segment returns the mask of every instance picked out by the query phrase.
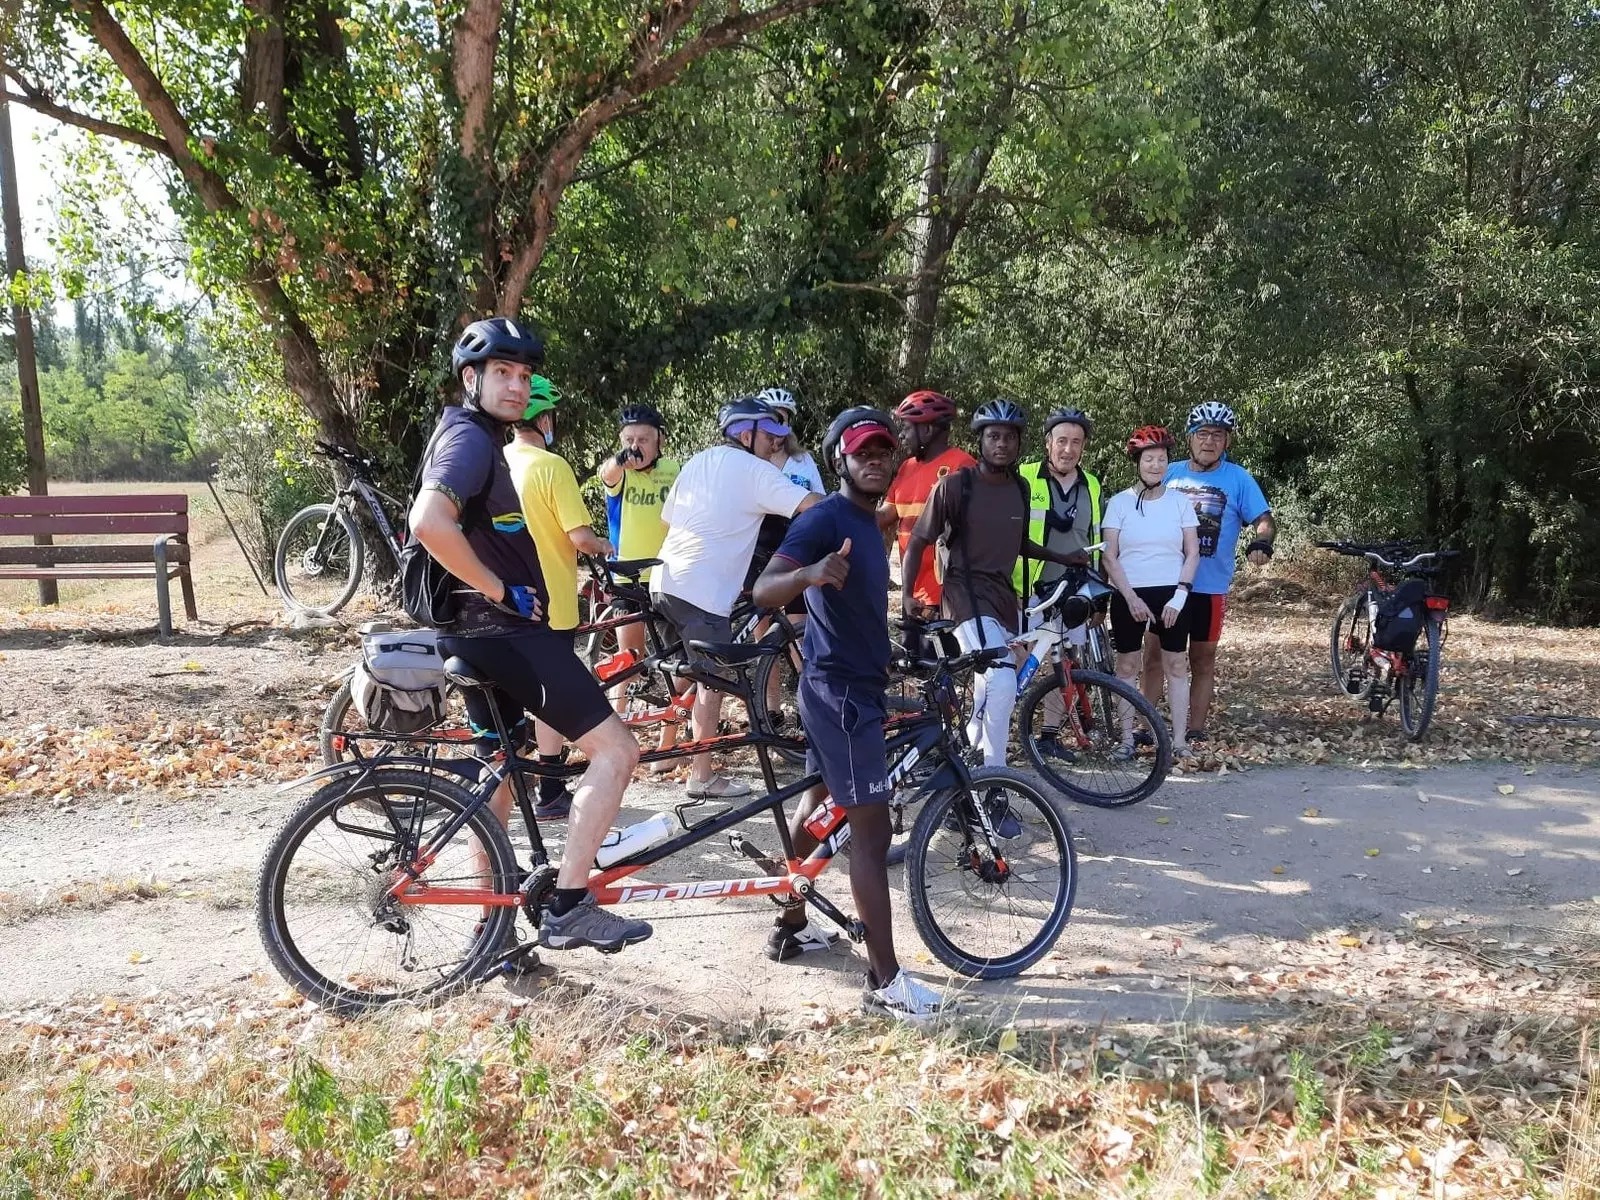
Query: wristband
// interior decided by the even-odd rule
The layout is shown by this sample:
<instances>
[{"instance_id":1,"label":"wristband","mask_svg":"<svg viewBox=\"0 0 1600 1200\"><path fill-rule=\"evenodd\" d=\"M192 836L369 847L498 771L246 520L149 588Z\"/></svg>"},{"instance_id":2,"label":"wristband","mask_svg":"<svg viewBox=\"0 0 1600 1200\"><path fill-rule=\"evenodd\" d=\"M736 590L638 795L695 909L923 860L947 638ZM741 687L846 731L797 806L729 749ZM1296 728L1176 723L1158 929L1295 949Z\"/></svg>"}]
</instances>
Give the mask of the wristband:
<instances>
[{"instance_id":1,"label":"wristband","mask_svg":"<svg viewBox=\"0 0 1600 1200\"><path fill-rule=\"evenodd\" d=\"M1272 541L1260 537L1251 541L1246 548L1247 556L1258 551L1271 558L1274 552Z\"/></svg>"},{"instance_id":2,"label":"wristband","mask_svg":"<svg viewBox=\"0 0 1600 1200\"><path fill-rule=\"evenodd\" d=\"M1180 583L1176 586L1172 600L1168 603L1186 601L1190 594L1190 585Z\"/></svg>"}]
</instances>

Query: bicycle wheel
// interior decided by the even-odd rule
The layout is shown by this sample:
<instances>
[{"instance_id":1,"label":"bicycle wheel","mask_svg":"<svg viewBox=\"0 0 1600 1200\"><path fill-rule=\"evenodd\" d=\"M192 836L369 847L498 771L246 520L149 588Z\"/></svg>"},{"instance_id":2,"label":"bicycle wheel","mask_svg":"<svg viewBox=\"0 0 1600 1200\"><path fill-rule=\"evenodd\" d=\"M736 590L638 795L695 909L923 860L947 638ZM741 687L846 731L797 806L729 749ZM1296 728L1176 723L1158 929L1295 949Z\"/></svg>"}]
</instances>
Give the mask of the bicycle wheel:
<instances>
[{"instance_id":1,"label":"bicycle wheel","mask_svg":"<svg viewBox=\"0 0 1600 1200\"><path fill-rule=\"evenodd\" d=\"M470 792L448 778L416 769L380 768L359 783L335 778L319 789L285 822L266 853L258 881L258 927L269 958L288 982L313 1002L342 1014L360 1014L397 1002L433 1004L458 993L474 983L496 955L515 918L515 908L468 905L401 905L385 896L401 864L411 862L419 845L429 845L451 819L476 802ZM519 873L505 830L485 805L472 814L463 830L441 847L420 880L433 886L486 887L500 894L516 894ZM473 860L478 845L487 853L487 871Z\"/></svg>"},{"instance_id":2,"label":"bicycle wheel","mask_svg":"<svg viewBox=\"0 0 1600 1200\"><path fill-rule=\"evenodd\" d=\"M1425 623L1426 646L1409 654L1407 674L1396 680L1402 728L1413 742L1419 740L1426 734L1436 702L1442 657L1442 639L1440 622L1429 618Z\"/></svg>"},{"instance_id":3,"label":"bicycle wheel","mask_svg":"<svg viewBox=\"0 0 1600 1200\"><path fill-rule=\"evenodd\" d=\"M752 672L752 724L772 733L792 737L802 736L797 696L799 669L795 662L799 648L798 642L792 642L781 654L763 656ZM773 746L772 750L782 760L791 764L803 764L806 756L803 749Z\"/></svg>"},{"instance_id":4,"label":"bicycle wheel","mask_svg":"<svg viewBox=\"0 0 1600 1200\"><path fill-rule=\"evenodd\" d=\"M1020 773L1007 768L983 768L972 772L972 792L949 789L930 798L920 811L907 844L906 876L914 924L933 956L957 973L979 979L1005 978L1018 974L1051 950L1070 916L1076 884L1076 858L1065 816L1059 804ZM990 843L977 816L977 803L983 803L998 833L1006 814L1017 835Z\"/></svg>"},{"instance_id":5,"label":"bicycle wheel","mask_svg":"<svg viewBox=\"0 0 1600 1200\"><path fill-rule=\"evenodd\" d=\"M1033 768L1067 798L1100 807L1122 807L1146 799L1163 784L1171 765L1171 736L1166 723L1136 687L1114 676L1093 671L1073 670L1070 686L1059 663L1031 683L1018 707L1018 737ZM1130 756L1124 748L1136 734L1146 734L1154 745L1135 748Z\"/></svg>"},{"instance_id":6,"label":"bicycle wheel","mask_svg":"<svg viewBox=\"0 0 1600 1200\"><path fill-rule=\"evenodd\" d=\"M1359 699L1365 697L1371 689L1372 679L1368 659L1370 634L1366 611L1367 591L1363 589L1346 600L1335 617L1330 630L1330 664L1336 687L1345 695Z\"/></svg>"},{"instance_id":7,"label":"bicycle wheel","mask_svg":"<svg viewBox=\"0 0 1600 1200\"><path fill-rule=\"evenodd\" d=\"M279 538L274 555L274 578L285 603L292 609L318 615L331 616L351 600L362 578L364 548L359 530L348 512L332 505L320 504L304 508L289 519Z\"/></svg>"}]
</instances>

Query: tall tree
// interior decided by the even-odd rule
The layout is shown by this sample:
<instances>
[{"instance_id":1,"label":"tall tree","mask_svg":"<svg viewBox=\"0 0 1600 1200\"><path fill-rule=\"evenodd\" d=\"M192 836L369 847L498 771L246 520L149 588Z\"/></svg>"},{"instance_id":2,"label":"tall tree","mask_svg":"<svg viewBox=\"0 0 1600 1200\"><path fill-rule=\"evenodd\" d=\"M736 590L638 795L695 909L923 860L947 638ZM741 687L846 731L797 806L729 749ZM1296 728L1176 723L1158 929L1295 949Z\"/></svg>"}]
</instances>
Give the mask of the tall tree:
<instances>
[{"instance_id":1,"label":"tall tree","mask_svg":"<svg viewBox=\"0 0 1600 1200\"><path fill-rule=\"evenodd\" d=\"M328 438L353 445L363 407L413 392L462 312L520 314L550 242L565 195L598 136L640 110L697 64L822 1L778 0L759 8L696 0L651 5L617 0L540 6L536 17L500 0L468 0L455 4L195 0L175 6L113 6L99 0L25 0L6 32L12 99L49 116L145 150L167 162L173 205L183 219L203 283L245 297L275 346L288 385Z\"/></svg>"}]
</instances>

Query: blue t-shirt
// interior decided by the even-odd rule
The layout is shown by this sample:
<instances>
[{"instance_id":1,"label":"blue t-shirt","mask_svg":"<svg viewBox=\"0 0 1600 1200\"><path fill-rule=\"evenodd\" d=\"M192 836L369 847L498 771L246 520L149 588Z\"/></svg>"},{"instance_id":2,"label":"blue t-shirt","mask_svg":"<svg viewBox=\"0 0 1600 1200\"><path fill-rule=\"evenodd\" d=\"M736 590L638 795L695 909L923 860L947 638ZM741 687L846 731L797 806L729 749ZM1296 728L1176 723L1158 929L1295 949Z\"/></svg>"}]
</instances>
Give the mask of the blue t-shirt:
<instances>
[{"instance_id":1,"label":"blue t-shirt","mask_svg":"<svg viewBox=\"0 0 1600 1200\"><path fill-rule=\"evenodd\" d=\"M1193 586L1195 592L1210 594L1227 594L1236 568L1238 540L1243 527L1258 520L1270 507L1258 483L1248 471L1224 457L1213 469L1203 472L1194 470L1187 460L1169 465L1166 476L1167 486L1190 497L1197 512L1200 560Z\"/></svg>"},{"instance_id":2,"label":"blue t-shirt","mask_svg":"<svg viewBox=\"0 0 1600 1200\"><path fill-rule=\"evenodd\" d=\"M886 688L891 651L887 615L889 563L874 513L864 510L841 493L832 494L795 518L775 554L803 567L817 563L851 539L848 576L843 587L809 587L805 595L808 617L803 646L804 669L834 681Z\"/></svg>"},{"instance_id":3,"label":"blue t-shirt","mask_svg":"<svg viewBox=\"0 0 1600 1200\"><path fill-rule=\"evenodd\" d=\"M520 499L502 450L505 435L498 423L460 407L448 407L441 414L439 428L421 473L421 488L437 490L451 498L461 511L465 535L476 555L508 586L519 585L534 588L546 612L550 603L534 540L526 528ZM450 630L452 634L499 634L529 630L529 621L501 610L474 591L461 593L460 617ZM470 520L469 506L481 494L481 506L477 520Z\"/></svg>"}]
</instances>

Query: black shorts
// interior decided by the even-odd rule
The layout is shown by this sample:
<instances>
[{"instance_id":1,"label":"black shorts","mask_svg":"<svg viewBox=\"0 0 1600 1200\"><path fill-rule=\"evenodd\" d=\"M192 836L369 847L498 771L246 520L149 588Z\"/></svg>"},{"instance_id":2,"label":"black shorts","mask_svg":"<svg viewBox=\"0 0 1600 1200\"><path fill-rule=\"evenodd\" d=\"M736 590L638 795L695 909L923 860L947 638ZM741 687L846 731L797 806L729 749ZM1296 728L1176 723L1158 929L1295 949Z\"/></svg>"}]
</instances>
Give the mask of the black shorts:
<instances>
[{"instance_id":1,"label":"black shorts","mask_svg":"<svg viewBox=\"0 0 1600 1200\"><path fill-rule=\"evenodd\" d=\"M504 636L442 636L437 640L443 656L459 655L497 686L487 694L475 688L465 694L469 718L480 737L494 738L495 723L489 705L492 701L513 738L520 743L519 733L528 711L571 743L582 737L614 714L601 686L575 654L573 631L554 631L542 626Z\"/></svg>"},{"instance_id":2,"label":"black shorts","mask_svg":"<svg viewBox=\"0 0 1600 1200\"><path fill-rule=\"evenodd\" d=\"M1110 610L1114 645L1118 653L1130 654L1140 651L1147 630L1158 637L1162 650L1174 653L1187 651L1189 639L1189 611L1186 604L1172 628L1164 627L1160 619L1161 612L1177 590L1174 585L1161 587L1136 587L1134 591L1152 613L1154 619L1148 624L1134 620L1128 605L1120 592L1113 594Z\"/></svg>"},{"instance_id":3,"label":"black shorts","mask_svg":"<svg viewBox=\"0 0 1600 1200\"><path fill-rule=\"evenodd\" d=\"M835 681L808 671L802 674L797 691L798 706L808 745L806 766L808 773L818 773L835 802L846 807L887 803L893 791L888 779L884 727L886 704L884 690L863 684Z\"/></svg>"}]
</instances>

